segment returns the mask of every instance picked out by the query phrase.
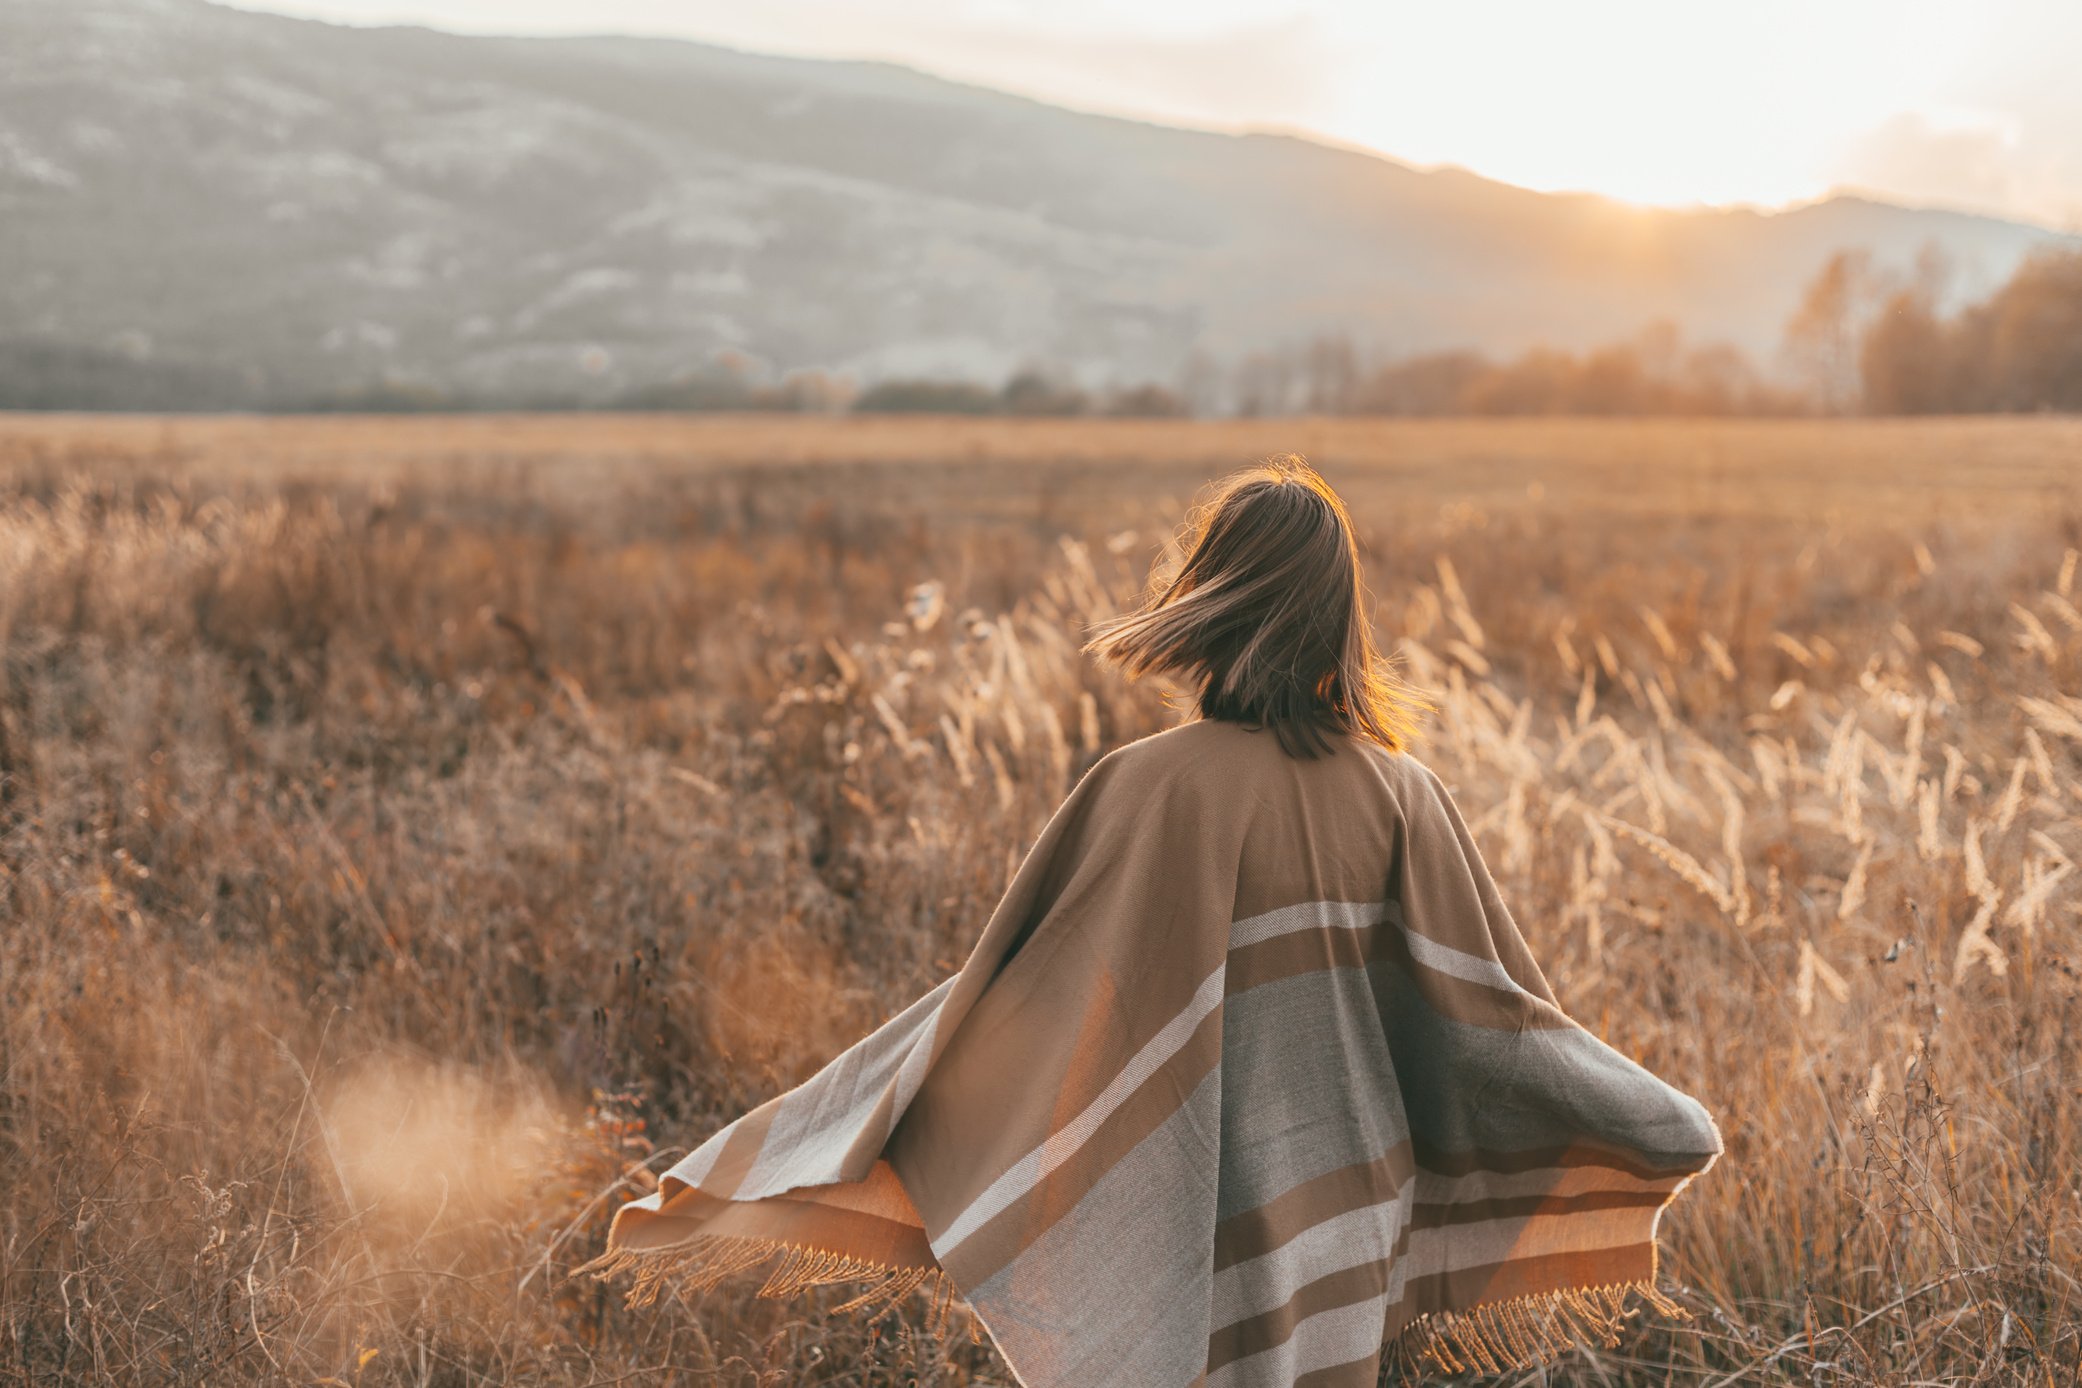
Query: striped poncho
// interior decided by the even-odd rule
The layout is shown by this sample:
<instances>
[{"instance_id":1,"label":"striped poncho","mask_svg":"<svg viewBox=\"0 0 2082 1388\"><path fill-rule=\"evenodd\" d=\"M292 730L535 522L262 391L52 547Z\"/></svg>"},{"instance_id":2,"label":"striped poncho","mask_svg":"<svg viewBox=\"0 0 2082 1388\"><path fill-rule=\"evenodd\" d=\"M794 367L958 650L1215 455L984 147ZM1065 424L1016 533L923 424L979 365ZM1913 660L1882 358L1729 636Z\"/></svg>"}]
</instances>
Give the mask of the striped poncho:
<instances>
[{"instance_id":1,"label":"striped poncho","mask_svg":"<svg viewBox=\"0 0 2082 1388\"><path fill-rule=\"evenodd\" d=\"M634 1301L766 1265L766 1295L837 1281L861 1284L853 1304L876 1307L923 1289L937 1309L963 1301L1028 1388L1372 1384L1386 1359L1408 1368L1489 1371L1537 1362L1581 1341L1609 1342L1640 1300L1675 1311L1654 1288L1659 1213L1721 1150L1708 1112L1567 1018L1513 923L1447 790L1417 759L1351 738L1315 761L1289 758L1269 732L1202 719L1124 746L1093 765L1042 831L961 970L813 1075L714 1135L616 1216L596 1273L635 1272Z\"/></svg>"}]
</instances>

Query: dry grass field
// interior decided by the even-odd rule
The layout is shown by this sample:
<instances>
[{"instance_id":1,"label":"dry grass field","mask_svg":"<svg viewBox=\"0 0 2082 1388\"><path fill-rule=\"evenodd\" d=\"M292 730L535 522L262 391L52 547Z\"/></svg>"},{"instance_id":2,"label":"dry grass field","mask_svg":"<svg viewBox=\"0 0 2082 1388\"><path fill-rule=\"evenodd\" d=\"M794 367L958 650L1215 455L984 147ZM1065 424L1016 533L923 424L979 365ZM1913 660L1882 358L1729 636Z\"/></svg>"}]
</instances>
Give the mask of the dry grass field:
<instances>
[{"instance_id":1,"label":"dry grass field","mask_svg":"<svg viewBox=\"0 0 2082 1388\"><path fill-rule=\"evenodd\" d=\"M1363 533L1382 634L1439 706L1420 752L1451 785L1571 1013L1715 1110L1729 1151L1665 1221L1663 1278L1690 1314L1548 1370L1548 1381L1608 1385L2075 1383L2082 1349L2082 422L1071 422L570 418L0 420L0 1384L1006 1384L986 1346L828 1313L842 1292L774 1302L741 1285L637 1315L569 1269L596 1251L612 1209L726 1119L794 1082L957 965L1030 837L1091 760L1171 720L1159 689L1124 685L1077 656L1079 624L1129 601L1199 485L1268 451L1305 451L1346 494Z\"/></svg>"}]
</instances>

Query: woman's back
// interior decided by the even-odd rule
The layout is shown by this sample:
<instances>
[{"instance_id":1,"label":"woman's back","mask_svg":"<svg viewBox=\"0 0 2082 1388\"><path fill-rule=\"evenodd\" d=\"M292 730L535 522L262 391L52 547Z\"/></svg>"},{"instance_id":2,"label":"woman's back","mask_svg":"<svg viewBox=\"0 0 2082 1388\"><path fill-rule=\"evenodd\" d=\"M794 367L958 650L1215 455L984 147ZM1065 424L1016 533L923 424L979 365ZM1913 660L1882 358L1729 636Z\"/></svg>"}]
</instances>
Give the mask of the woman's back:
<instances>
[{"instance_id":1,"label":"woman's back","mask_svg":"<svg viewBox=\"0 0 2082 1388\"><path fill-rule=\"evenodd\" d=\"M907 1187L960 1192L932 1245L1029 1383L1157 1383L1202 1360L1213 1381L1278 1383L1335 1365L1370 1383L1386 1336L1500 1278L1513 1297L1553 1293L1553 1283L1618 1287L1652 1278L1654 1213L1719 1144L1706 1114L1565 1018L1504 909L1442 784L1416 759L1352 738L1309 760L1290 757L1264 732L1203 719L1128 745L1096 765L1035 850L1057 866L1034 876L1020 915L995 922L1017 945L960 1024L966 1062L923 1091L889 1149ZM978 1144L958 1141L956 1123L994 1104L1005 1123Z\"/></svg>"},{"instance_id":2,"label":"woman's back","mask_svg":"<svg viewBox=\"0 0 2082 1388\"><path fill-rule=\"evenodd\" d=\"M1290 470L1251 478L1226 492L1177 580L1100 642L1131 667L1198 672L1201 717L1109 752L1084 774L1029 850L961 970L802 1084L716 1134L617 1218L603 1266L636 1268L640 1293L674 1270L706 1282L775 1256L767 1291L867 1278L873 1303L927 1284L964 1298L1027 1386L1373 1384L1385 1354L1452 1370L1532 1364L1585 1337L1609 1339L1635 1294L1655 1301L1655 1220L1676 1191L1720 1151L1706 1112L1567 1019L1526 947L1443 784L1400 747L1408 709L1361 630L1355 558L1343 511L1319 479Z\"/></svg>"}]
</instances>

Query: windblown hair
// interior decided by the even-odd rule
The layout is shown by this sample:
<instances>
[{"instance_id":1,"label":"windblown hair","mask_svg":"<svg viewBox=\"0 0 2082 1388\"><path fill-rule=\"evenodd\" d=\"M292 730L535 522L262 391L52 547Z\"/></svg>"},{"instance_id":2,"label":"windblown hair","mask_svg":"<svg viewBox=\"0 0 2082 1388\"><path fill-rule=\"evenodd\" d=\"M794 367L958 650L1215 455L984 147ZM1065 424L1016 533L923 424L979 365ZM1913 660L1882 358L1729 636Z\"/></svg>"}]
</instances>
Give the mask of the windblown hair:
<instances>
[{"instance_id":1,"label":"windblown hair","mask_svg":"<svg viewBox=\"0 0 2082 1388\"><path fill-rule=\"evenodd\" d=\"M1352 526L1344 504L1324 479L1299 456L1290 453L1234 475L1188 518L1183 565L1167 579L1158 575L1140 609L1099 623L1083 649L1135 678L1158 672L1197 684L1200 716L1269 727L1290 756L1309 759L1328 751L1333 734L1341 732L1371 739L1394 751L1406 748L1425 705L1394 673L1374 643Z\"/></svg>"}]
</instances>

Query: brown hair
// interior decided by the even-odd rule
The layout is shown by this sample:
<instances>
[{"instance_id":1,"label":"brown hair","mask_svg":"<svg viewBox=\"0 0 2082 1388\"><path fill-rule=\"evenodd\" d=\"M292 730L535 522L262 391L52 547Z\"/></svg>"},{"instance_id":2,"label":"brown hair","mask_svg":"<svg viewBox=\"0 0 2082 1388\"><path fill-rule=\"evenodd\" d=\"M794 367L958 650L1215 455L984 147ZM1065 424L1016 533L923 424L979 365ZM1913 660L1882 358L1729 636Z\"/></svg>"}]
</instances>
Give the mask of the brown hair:
<instances>
[{"instance_id":1,"label":"brown hair","mask_svg":"<svg viewBox=\"0 0 2082 1388\"><path fill-rule=\"evenodd\" d=\"M1135 678L1159 672L1198 682L1200 716L1268 726L1291 756L1310 758L1327 751L1334 730L1371 739L1392 750L1404 750L1426 705L1398 679L1375 647L1352 527L1344 504L1324 479L1300 457L1289 453L1234 475L1188 517L1184 563L1169 579L1157 575L1141 608L1099 623L1084 649Z\"/></svg>"}]
</instances>

